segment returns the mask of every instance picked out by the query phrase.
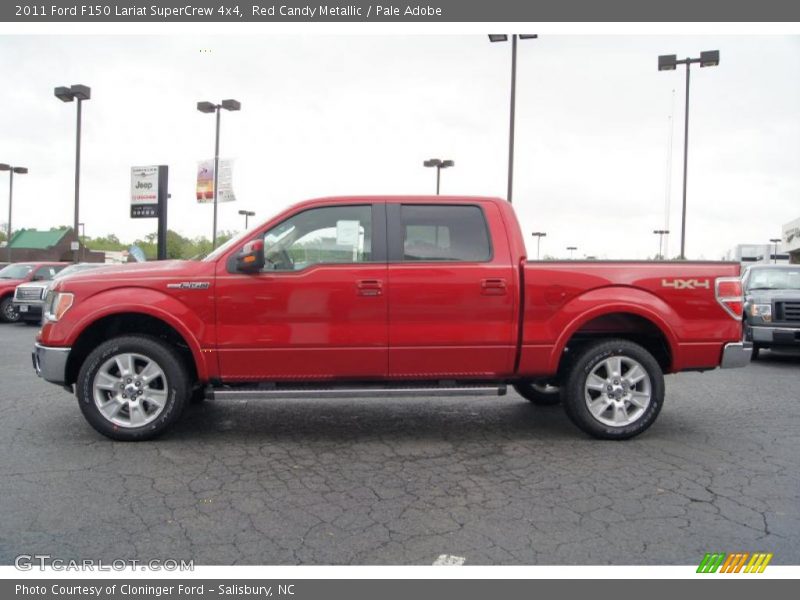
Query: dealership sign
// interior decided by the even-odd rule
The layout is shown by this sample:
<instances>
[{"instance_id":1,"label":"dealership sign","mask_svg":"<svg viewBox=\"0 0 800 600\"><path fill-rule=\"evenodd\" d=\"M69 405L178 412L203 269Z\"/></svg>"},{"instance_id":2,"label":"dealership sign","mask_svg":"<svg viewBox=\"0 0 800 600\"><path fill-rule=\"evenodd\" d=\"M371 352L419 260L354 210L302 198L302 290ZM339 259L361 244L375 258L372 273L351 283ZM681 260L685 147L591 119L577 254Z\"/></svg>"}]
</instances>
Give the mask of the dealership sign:
<instances>
[{"instance_id":1,"label":"dealership sign","mask_svg":"<svg viewBox=\"0 0 800 600\"><path fill-rule=\"evenodd\" d=\"M158 217L159 181L159 166L131 167L131 218L151 218Z\"/></svg>"}]
</instances>

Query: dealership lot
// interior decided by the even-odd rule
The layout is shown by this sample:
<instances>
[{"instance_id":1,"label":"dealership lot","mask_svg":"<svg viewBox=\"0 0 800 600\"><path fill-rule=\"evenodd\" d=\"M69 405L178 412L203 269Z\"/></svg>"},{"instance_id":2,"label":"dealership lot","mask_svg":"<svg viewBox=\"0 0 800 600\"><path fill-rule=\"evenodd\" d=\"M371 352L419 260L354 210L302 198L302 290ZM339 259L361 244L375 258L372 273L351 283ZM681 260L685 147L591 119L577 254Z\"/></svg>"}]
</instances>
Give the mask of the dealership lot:
<instances>
[{"instance_id":1,"label":"dealership lot","mask_svg":"<svg viewBox=\"0 0 800 600\"><path fill-rule=\"evenodd\" d=\"M2 324L0 374L0 564L11 564L18 554L45 554L64 559L194 559L196 564L432 564L441 554L464 558L466 564L697 564L706 551L773 551L775 565L800 563L800 401L800 356L769 353L746 369L667 377L667 400L660 418L648 432L629 442L600 442L577 431L559 408L536 408L511 391L507 397L338 400L211 401L189 408L176 428L153 443L112 443L85 424L73 396L34 377L30 357L35 327Z\"/></svg>"}]
</instances>

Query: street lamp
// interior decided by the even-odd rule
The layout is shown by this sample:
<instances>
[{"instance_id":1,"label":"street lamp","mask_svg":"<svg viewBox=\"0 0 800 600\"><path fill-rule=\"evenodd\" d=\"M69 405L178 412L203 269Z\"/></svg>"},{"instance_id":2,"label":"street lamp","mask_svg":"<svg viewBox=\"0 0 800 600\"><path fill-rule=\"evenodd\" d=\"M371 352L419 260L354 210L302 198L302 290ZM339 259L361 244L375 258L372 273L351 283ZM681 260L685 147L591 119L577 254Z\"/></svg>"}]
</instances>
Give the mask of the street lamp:
<instances>
[{"instance_id":1,"label":"street lamp","mask_svg":"<svg viewBox=\"0 0 800 600\"><path fill-rule=\"evenodd\" d=\"M27 174L29 170L25 167L14 167L8 164L2 163L0 165L0 171L9 171L9 208L7 228L7 261L11 263L11 249L12 215L13 193L13 178L14 174Z\"/></svg>"},{"instance_id":2,"label":"street lamp","mask_svg":"<svg viewBox=\"0 0 800 600\"><path fill-rule=\"evenodd\" d=\"M663 260L664 258L662 250L662 241L664 235L668 235L671 231L664 229L657 229L652 232L659 236L659 241L658 252L656 256L656 260L660 258Z\"/></svg>"},{"instance_id":3,"label":"street lamp","mask_svg":"<svg viewBox=\"0 0 800 600\"><path fill-rule=\"evenodd\" d=\"M248 228L248 218L252 216L255 216L256 213L253 211L244 210L240 210L239 209L238 214L243 215L245 218L245 230L249 229Z\"/></svg>"},{"instance_id":4,"label":"street lamp","mask_svg":"<svg viewBox=\"0 0 800 600\"><path fill-rule=\"evenodd\" d=\"M220 116L220 110L237 111L241 110L241 103L233 99L227 99L218 104L205 101L198 102L196 106L198 111L205 113L216 113L216 126L213 185L214 187L213 212L213 221L212 248L216 248L217 230L218 181L219 167Z\"/></svg>"},{"instance_id":5,"label":"street lamp","mask_svg":"<svg viewBox=\"0 0 800 600\"><path fill-rule=\"evenodd\" d=\"M81 246L81 254L82 252L81 260L85 262L85 223L79 223L80 232L79 242Z\"/></svg>"},{"instance_id":6,"label":"street lamp","mask_svg":"<svg viewBox=\"0 0 800 600\"><path fill-rule=\"evenodd\" d=\"M782 238L771 238L770 240L775 246L774 245L775 248L773 256L773 262L777 264L777 251L778 243L782 242Z\"/></svg>"},{"instance_id":7,"label":"street lamp","mask_svg":"<svg viewBox=\"0 0 800 600\"><path fill-rule=\"evenodd\" d=\"M436 158L432 158L423 162L423 166L431 168L435 166L437 175L436 180L436 195L439 195L440 191L440 174L442 169L448 168L454 166L454 160L444 160Z\"/></svg>"},{"instance_id":8,"label":"street lamp","mask_svg":"<svg viewBox=\"0 0 800 600\"><path fill-rule=\"evenodd\" d=\"M542 237L546 237L546 232L540 232L536 231L538 232L532 232L532 236L536 237L537 239L537 260L539 260L540 254L540 245L541 239Z\"/></svg>"},{"instance_id":9,"label":"street lamp","mask_svg":"<svg viewBox=\"0 0 800 600\"><path fill-rule=\"evenodd\" d=\"M676 55L662 55L658 57L658 71L665 71L675 70L678 64L686 65L685 107L684 146L683 190L681 233L681 242L680 259L685 259L685 239L686 217L687 185L688 157L689 107L690 77L690 65L699 63L700 67L719 66L720 54L718 50L712 51L703 51L699 58L688 58L678 61Z\"/></svg>"},{"instance_id":10,"label":"street lamp","mask_svg":"<svg viewBox=\"0 0 800 600\"><path fill-rule=\"evenodd\" d=\"M507 198L510 203L512 202L513 180L514 152L515 124L516 73L517 53L517 39L535 39L539 36L536 34L511 34L512 48L511 81L510 94L510 117L509 140L508 163L508 181ZM490 42L506 42L510 37L506 34L488 34Z\"/></svg>"},{"instance_id":11,"label":"street lamp","mask_svg":"<svg viewBox=\"0 0 800 600\"><path fill-rule=\"evenodd\" d=\"M578 249L576 246L568 246L566 249L570 251L570 259L574 258L573 257L573 252Z\"/></svg>"},{"instance_id":12,"label":"street lamp","mask_svg":"<svg viewBox=\"0 0 800 600\"><path fill-rule=\"evenodd\" d=\"M54 96L66 103L77 100L76 152L74 206L74 213L73 230L76 236L78 232L79 214L80 163L81 143L81 133L82 101L91 99L91 91L90 87L80 84L76 84L69 87L63 86L54 88ZM73 257L74 261L78 262L78 250L76 247Z\"/></svg>"}]
</instances>

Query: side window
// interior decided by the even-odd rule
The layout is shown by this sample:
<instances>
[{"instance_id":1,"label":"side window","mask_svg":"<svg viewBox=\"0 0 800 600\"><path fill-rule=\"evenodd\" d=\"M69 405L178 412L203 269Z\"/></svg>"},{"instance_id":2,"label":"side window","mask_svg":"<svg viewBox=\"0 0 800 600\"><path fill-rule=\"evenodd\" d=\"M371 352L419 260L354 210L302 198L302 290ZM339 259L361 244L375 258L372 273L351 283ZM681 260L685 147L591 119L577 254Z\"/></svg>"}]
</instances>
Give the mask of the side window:
<instances>
[{"instance_id":1,"label":"side window","mask_svg":"<svg viewBox=\"0 0 800 600\"><path fill-rule=\"evenodd\" d=\"M55 268L52 266L45 266L40 268L34 273L33 280L37 281L42 280L48 280L52 279L56 272Z\"/></svg>"},{"instance_id":2,"label":"side window","mask_svg":"<svg viewBox=\"0 0 800 600\"><path fill-rule=\"evenodd\" d=\"M448 261L483 262L491 259L492 251L486 222L482 210L476 206L452 205L403 205L400 212L403 241L403 261Z\"/></svg>"},{"instance_id":3,"label":"side window","mask_svg":"<svg viewBox=\"0 0 800 600\"><path fill-rule=\"evenodd\" d=\"M264 271L298 271L319 263L363 263L372 261L372 205L354 205L315 208L296 214L268 231L264 236L266 264Z\"/></svg>"}]
</instances>

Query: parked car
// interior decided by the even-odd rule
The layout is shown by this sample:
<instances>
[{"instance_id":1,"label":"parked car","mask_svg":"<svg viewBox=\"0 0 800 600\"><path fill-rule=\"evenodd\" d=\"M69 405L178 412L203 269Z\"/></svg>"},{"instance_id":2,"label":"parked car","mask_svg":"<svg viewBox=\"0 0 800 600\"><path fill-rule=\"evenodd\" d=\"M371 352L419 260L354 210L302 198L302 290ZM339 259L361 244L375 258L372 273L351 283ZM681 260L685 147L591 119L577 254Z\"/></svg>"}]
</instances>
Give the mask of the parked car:
<instances>
[{"instance_id":1,"label":"parked car","mask_svg":"<svg viewBox=\"0 0 800 600\"><path fill-rule=\"evenodd\" d=\"M98 432L117 440L146 440L170 428L191 398L200 396L266 398L289 397L504 394L509 384L534 403L561 401L573 423L596 438L623 439L642 433L655 421L664 401L664 373L745 366L752 350L742 339L743 297L739 263L622 261L527 262L523 237L510 203L497 198L429 197L344 197L306 201L225 243L201 261L165 261L112 267L100 274L89 271L55 282L46 299L44 322L33 352L34 368L42 378L76 392L84 416Z\"/></svg>"},{"instance_id":2,"label":"parked car","mask_svg":"<svg viewBox=\"0 0 800 600\"><path fill-rule=\"evenodd\" d=\"M24 262L10 264L0 270L0 322L15 322L19 320L19 314L14 310L13 299L15 289L19 284L31 281L42 281L51 279L69 263L59 262Z\"/></svg>"},{"instance_id":3,"label":"parked car","mask_svg":"<svg viewBox=\"0 0 800 600\"><path fill-rule=\"evenodd\" d=\"M774 265L754 265L748 268L743 277L745 296L745 331L746 339L752 342L752 358L757 359L761 348L800 347L800 265Z\"/></svg>"},{"instance_id":4,"label":"parked car","mask_svg":"<svg viewBox=\"0 0 800 600\"><path fill-rule=\"evenodd\" d=\"M67 276L90 269L107 266L103 263L76 263L65 267L51 279L34 281L18 285L15 290L13 302L14 309L18 314L18 319L30 324L40 324L42 319L42 309L46 295L53 282Z\"/></svg>"}]
</instances>

